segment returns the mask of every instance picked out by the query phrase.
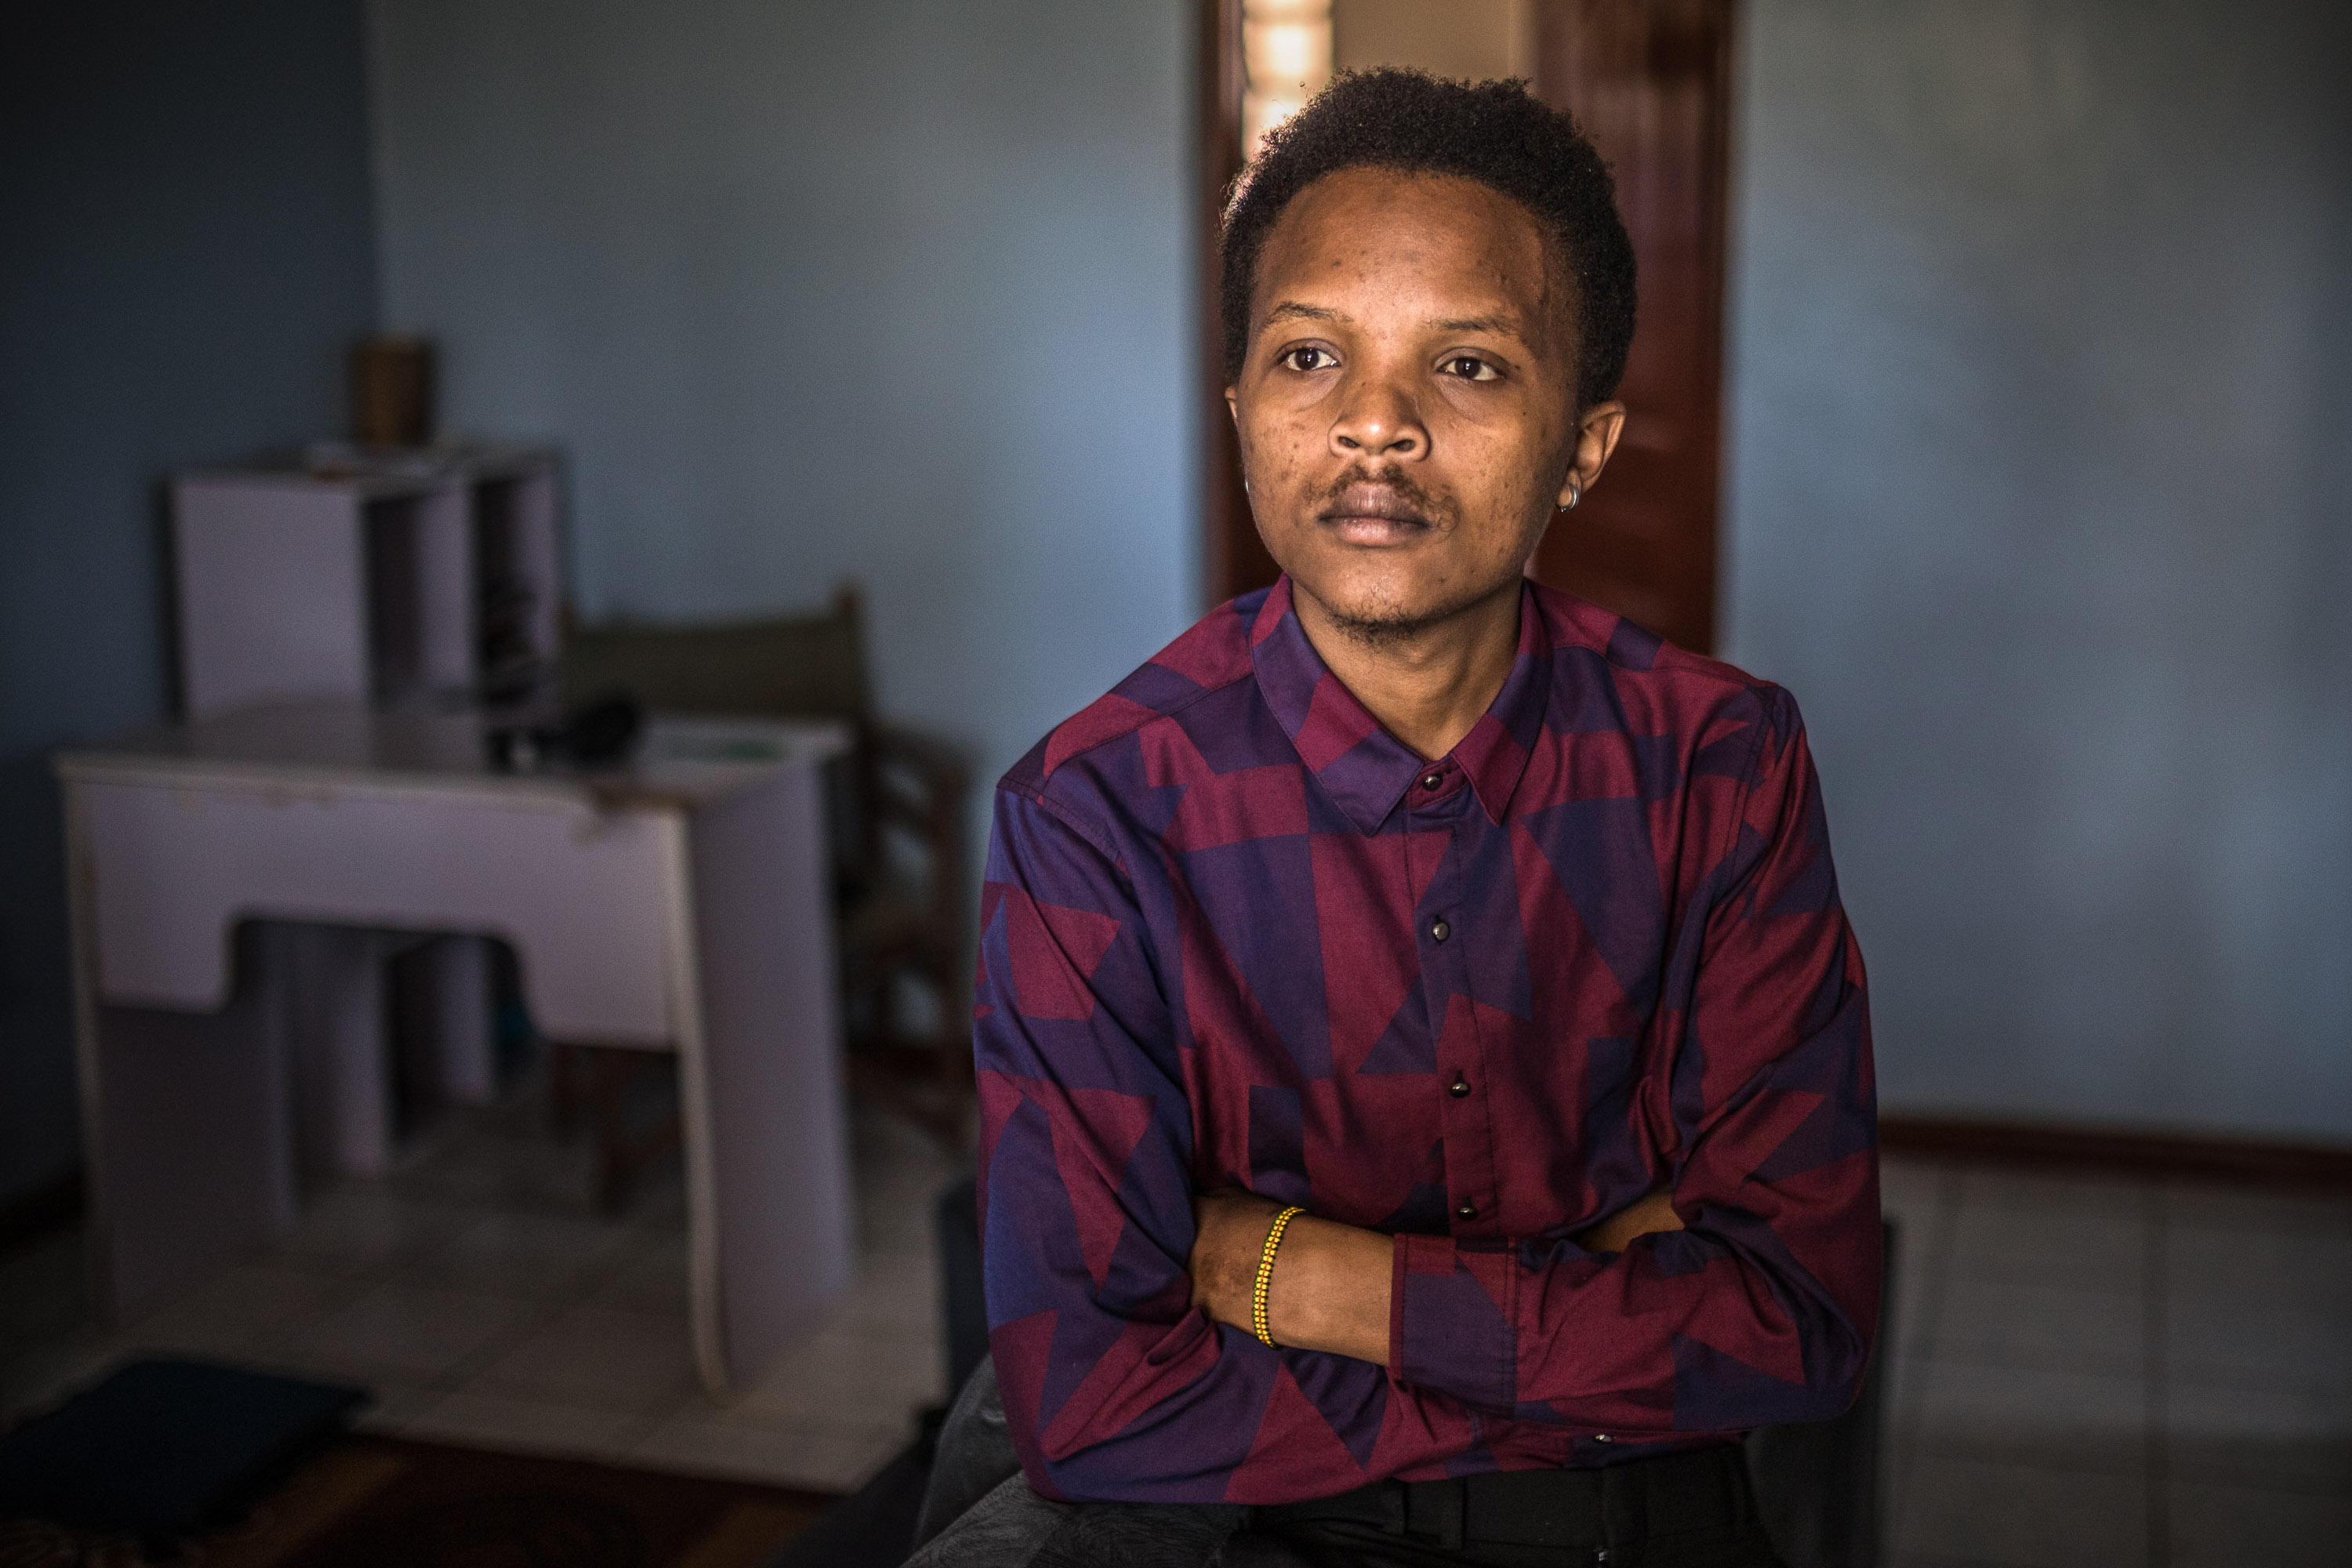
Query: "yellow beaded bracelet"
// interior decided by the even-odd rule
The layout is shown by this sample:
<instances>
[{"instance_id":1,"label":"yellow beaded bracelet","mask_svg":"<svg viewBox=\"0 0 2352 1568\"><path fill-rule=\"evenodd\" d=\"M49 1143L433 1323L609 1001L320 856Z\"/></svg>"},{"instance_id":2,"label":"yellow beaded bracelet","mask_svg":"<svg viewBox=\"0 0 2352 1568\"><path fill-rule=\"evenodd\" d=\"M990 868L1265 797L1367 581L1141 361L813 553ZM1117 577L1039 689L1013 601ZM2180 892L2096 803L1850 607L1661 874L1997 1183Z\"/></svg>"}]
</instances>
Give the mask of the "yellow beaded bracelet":
<instances>
[{"instance_id":1,"label":"yellow beaded bracelet","mask_svg":"<svg viewBox=\"0 0 2352 1568\"><path fill-rule=\"evenodd\" d=\"M1276 1250L1287 1225L1292 1218L1304 1211L1298 1205L1283 1208L1276 1215L1265 1242L1253 1291L1253 1329L1257 1338L1269 1346L1276 1345L1268 1326L1268 1290Z\"/></svg>"}]
</instances>

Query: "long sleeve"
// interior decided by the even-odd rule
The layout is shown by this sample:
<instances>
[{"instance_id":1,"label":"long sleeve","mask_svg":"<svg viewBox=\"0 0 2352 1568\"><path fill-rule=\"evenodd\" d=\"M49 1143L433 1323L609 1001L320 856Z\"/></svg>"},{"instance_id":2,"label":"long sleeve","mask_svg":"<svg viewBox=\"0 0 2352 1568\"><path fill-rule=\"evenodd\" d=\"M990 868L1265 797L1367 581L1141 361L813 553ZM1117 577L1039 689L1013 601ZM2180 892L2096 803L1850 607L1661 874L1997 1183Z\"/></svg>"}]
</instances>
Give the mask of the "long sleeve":
<instances>
[{"instance_id":1,"label":"long sleeve","mask_svg":"<svg viewBox=\"0 0 2352 1568\"><path fill-rule=\"evenodd\" d=\"M1650 1074L1627 1113L1662 1163L1684 1231L1640 1237L1621 1254L1588 1254L1561 1232L1493 1241L1402 1235L1396 1241L1390 1370L1402 1383L1446 1393L1475 1408L1638 1442L1827 1417L1847 1406L1859 1386L1877 1319L1881 1243L1868 1019L1860 957L1838 900L1819 789L1794 705L1779 689L1764 689L1730 814L1699 832L1706 847L1669 935L1661 996L1643 1044L1666 1068Z\"/></svg>"},{"instance_id":2,"label":"long sleeve","mask_svg":"<svg viewBox=\"0 0 2352 1568\"><path fill-rule=\"evenodd\" d=\"M1478 1439L1478 1419L1444 1396L1394 1388L1382 1366L1326 1353L1270 1347L1190 1306L1193 1130L1170 1008L1131 884L1104 847L1040 802L1000 792L984 887L974 1040L982 1111L982 1202L991 1339L1011 1431L1031 1483L1046 1495L1073 1499L1180 1501L1265 1501L1326 1495L1462 1454Z\"/></svg>"},{"instance_id":3,"label":"long sleeve","mask_svg":"<svg viewBox=\"0 0 2352 1568\"><path fill-rule=\"evenodd\" d=\"M1820 796L1794 703L1777 687L1676 649L1598 607L1532 586L1522 596L1518 655L1486 713L1445 757L1426 760L1391 736L1320 660L1290 605L1286 581L1213 615L1040 742L1000 784L984 890L974 1030L981 1098L984 1261L993 1348L1012 1433L1033 1486L1069 1499L1272 1503L1486 1468L1595 1466L1843 1408L1858 1386L1875 1325L1880 1245L1868 1027L1861 962L1838 900ZM1194 1194L1235 1185L1394 1238L1387 1363L1265 1345L1191 1307ZM1596 1256L1572 1239L1663 1185L1686 1229Z\"/></svg>"}]
</instances>

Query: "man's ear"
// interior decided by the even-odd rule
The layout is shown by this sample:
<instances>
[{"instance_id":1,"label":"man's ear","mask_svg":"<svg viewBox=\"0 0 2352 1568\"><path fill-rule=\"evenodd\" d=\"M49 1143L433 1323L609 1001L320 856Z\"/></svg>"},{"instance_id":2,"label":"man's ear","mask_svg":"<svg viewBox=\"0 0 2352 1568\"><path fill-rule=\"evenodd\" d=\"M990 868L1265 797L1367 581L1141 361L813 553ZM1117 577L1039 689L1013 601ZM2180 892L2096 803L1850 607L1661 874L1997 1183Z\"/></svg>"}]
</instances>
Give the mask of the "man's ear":
<instances>
[{"instance_id":1,"label":"man's ear","mask_svg":"<svg viewBox=\"0 0 2352 1568\"><path fill-rule=\"evenodd\" d=\"M1578 436L1570 468L1558 498L1558 506L1570 509L1596 482L1617 445L1627 415L1623 404L1612 401L1592 405L1580 416Z\"/></svg>"}]
</instances>

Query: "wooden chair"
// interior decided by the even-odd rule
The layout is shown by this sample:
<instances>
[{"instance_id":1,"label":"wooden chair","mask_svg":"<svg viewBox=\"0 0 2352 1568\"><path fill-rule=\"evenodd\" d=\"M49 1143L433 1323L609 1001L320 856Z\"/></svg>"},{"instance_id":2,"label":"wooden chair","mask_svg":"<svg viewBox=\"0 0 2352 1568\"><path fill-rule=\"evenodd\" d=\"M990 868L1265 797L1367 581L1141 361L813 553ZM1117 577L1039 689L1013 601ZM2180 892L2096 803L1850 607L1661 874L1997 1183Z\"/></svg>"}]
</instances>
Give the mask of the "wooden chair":
<instances>
[{"instance_id":1,"label":"wooden chair","mask_svg":"<svg viewBox=\"0 0 2352 1568\"><path fill-rule=\"evenodd\" d=\"M972 963L965 892L969 769L954 749L933 738L885 723L873 713L858 592L845 584L822 615L695 626L618 621L568 629L562 684L567 705L624 692L656 711L839 719L852 727L853 747L829 780L846 1035L852 1090L904 1113L956 1152L964 1147L973 1092L969 1036ZM638 1157L618 1102L631 1091L602 1069L593 1074L602 1167L625 1171ZM557 1062L558 1118L564 1115L575 1062Z\"/></svg>"}]
</instances>

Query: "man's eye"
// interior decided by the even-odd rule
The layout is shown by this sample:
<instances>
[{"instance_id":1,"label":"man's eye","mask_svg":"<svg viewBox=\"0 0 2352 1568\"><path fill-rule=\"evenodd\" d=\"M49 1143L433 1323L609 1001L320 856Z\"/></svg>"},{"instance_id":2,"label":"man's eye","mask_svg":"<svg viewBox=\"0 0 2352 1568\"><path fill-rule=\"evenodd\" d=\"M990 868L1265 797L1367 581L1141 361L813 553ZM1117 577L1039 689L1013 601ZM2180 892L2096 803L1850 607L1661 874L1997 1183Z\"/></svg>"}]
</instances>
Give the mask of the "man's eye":
<instances>
[{"instance_id":1,"label":"man's eye","mask_svg":"<svg viewBox=\"0 0 2352 1568\"><path fill-rule=\"evenodd\" d=\"M1331 367L1336 364L1336 357L1326 349L1313 346L1301 346L1287 351L1279 357L1279 363L1296 371L1312 372Z\"/></svg>"},{"instance_id":2,"label":"man's eye","mask_svg":"<svg viewBox=\"0 0 2352 1568\"><path fill-rule=\"evenodd\" d=\"M1463 354L1451 357L1444 363L1443 369L1445 374L1474 381L1488 381L1499 379L1499 372L1489 363L1477 355Z\"/></svg>"}]
</instances>

